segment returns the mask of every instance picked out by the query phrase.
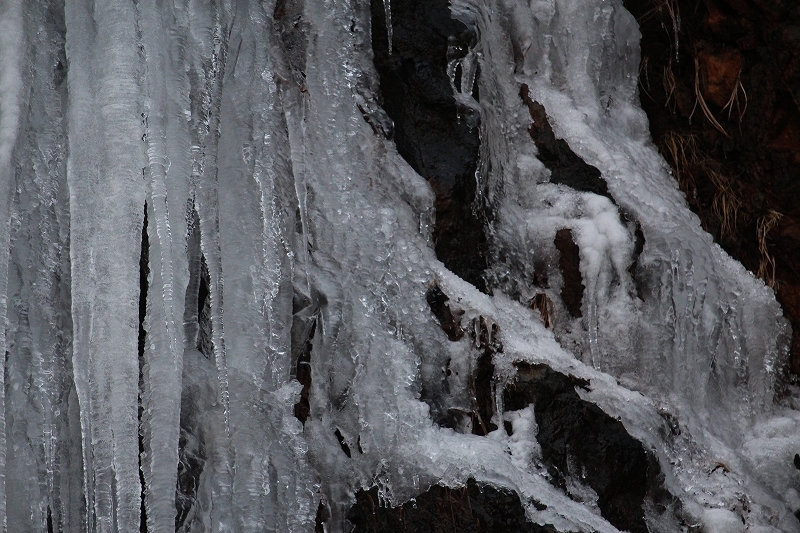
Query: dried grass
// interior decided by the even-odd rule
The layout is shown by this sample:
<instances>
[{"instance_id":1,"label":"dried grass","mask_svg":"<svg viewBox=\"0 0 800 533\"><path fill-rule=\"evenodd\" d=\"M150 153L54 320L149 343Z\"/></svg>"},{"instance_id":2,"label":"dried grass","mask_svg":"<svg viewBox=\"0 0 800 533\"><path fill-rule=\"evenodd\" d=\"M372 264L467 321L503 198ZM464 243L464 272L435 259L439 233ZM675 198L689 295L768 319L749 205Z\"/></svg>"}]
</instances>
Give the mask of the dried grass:
<instances>
[{"instance_id":1,"label":"dried grass","mask_svg":"<svg viewBox=\"0 0 800 533\"><path fill-rule=\"evenodd\" d=\"M672 45L676 62L679 61L678 55L679 41L679 37L681 26L680 8L678 0L656 0L652 8L643 14L639 19L640 24L656 15L661 15L666 11L672 27L668 29L662 16L662 27L669 33L671 31L673 40Z\"/></svg>"},{"instance_id":2,"label":"dried grass","mask_svg":"<svg viewBox=\"0 0 800 533\"><path fill-rule=\"evenodd\" d=\"M664 107L670 107L670 102L674 100L675 93L677 85L672 67L672 60L670 59L668 63L664 68L663 81L663 85L666 96ZM674 101L671 109L674 114L676 104Z\"/></svg>"},{"instance_id":3,"label":"dried grass","mask_svg":"<svg viewBox=\"0 0 800 533\"><path fill-rule=\"evenodd\" d=\"M717 120L707 105L702 95L702 91L700 89L700 72L699 61L697 57L694 58L695 70L694 90L696 99L694 107L689 118L690 122L698 105L699 105L704 115L714 127L716 129L726 137L730 139L731 137Z\"/></svg>"},{"instance_id":4,"label":"dried grass","mask_svg":"<svg viewBox=\"0 0 800 533\"><path fill-rule=\"evenodd\" d=\"M698 160L699 149L697 135L686 133L684 134L671 131L662 138L662 145L666 150L672 162L673 171L680 188L686 192L697 189L694 174L691 168L697 166Z\"/></svg>"},{"instance_id":5,"label":"dried grass","mask_svg":"<svg viewBox=\"0 0 800 533\"><path fill-rule=\"evenodd\" d=\"M742 199L736 189L733 178L721 171L719 163L701 150L697 134L670 132L662 138L661 144L669 159L680 188L689 195L695 196L697 189L697 177L704 176L709 180L714 190L711 210L720 223L720 235L731 238L735 236L739 220L739 213L742 206Z\"/></svg>"},{"instance_id":6,"label":"dried grass","mask_svg":"<svg viewBox=\"0 0 800 533\"><path fill-rule=\"evenodd\" d=\"M728 108L728 119L730 120L734 105L736 106L738 118L740 125L747 109L748 101L747 94L741 81L741 69L740 71L736 83L729 99L725 106L722 109L723 113ZM743 94L744 100L743 107L741 104L739 97L739 90Z\"/></svg>"},{"instance_id":7,"label":"dried grass","mask_svg":"<svg viewBox=\"0 0 800 533\"><path fill-rule=\"evenodd\" d=\"M770 210L767 214L759 219L757 225L757 237L759 250L761 257L759 267L756 276L764 280L766 284L776 290L776 264L773 256L770 254L767 239L769 233L778 223L783 216L782 214L774 210Z\"/></svg>"},{"instance_id":8,"label":"dried grass","mask_svg":"<svg viewBox=\"0 0 800 533\"><path fill-rule=\"evenodd\" d=\"M739 210L742 206L742 201L738 194L733 190L731 178L714 170L708 169L707 174L715 189L714 197L712 203L712 210L717 218L720 220L720 233L725 236L732 237L736 234Z\"/></svg>"}]
</instances>

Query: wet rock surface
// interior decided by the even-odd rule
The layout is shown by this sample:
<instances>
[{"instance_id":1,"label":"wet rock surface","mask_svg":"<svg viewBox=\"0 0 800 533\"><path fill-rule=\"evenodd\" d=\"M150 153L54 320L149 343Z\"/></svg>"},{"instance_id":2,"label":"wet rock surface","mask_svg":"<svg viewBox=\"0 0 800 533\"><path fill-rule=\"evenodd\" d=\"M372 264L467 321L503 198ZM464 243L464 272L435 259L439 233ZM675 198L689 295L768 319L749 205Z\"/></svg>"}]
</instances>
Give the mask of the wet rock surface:
<instances>
[{"instance_id":1,"label":"wet rock surface","mask_svg":"<svg viewBox=\"0 0 800 533\"><path fill-rule=\"evenodd\" d=\"M540 526L526 521L525 513L518 496L511 491L501 490L488 485L480 485L471 478L465 487L453 489L436 485L412 501L395 508L383 506L380 501L377 488L359 491L356 495L356 501L346 517L355 527L352 533L397 533L401 532L426 533L534 533L558 533L552 526Z\"/></svg>"},{"instance_id":2,"label":"wet rock surface","mask_svg":"<svg viewBox=\"0 0 800 533\"><path fill-rule=\"evenodd\" d=\"M670 165L693 211L698 214L703 225L726 251L773 287L794 329L789 370L796 378L800 371L800 7L797 3L774 0L650 0L643 2L624 0L625 7L638 19L641 31L640 101L649 118L653 140Z\"/></svg>"},{"instance_id":3,"label":"wet rock surface","mask_svg":"<svg viewBox=\"0 0 800 533\"><path fill-rule=\"evenodd\" d=\"M450 16L449 3L445 0L392 0L391 5L392 51L390 55L385 9L382 0L371 0L374 63L380 77L380 89L383 107L394 122L394 138L399 153L420 175L429 181L436 195L436 223L433 233L437 257L452 271L485 292L487 287L482 275L487 263L487 243L482 216L474 208L480 140L473 118L457 105L447 72L448 61L464 55L476 38L473 32Z\"/></svg>"}]
</instances>

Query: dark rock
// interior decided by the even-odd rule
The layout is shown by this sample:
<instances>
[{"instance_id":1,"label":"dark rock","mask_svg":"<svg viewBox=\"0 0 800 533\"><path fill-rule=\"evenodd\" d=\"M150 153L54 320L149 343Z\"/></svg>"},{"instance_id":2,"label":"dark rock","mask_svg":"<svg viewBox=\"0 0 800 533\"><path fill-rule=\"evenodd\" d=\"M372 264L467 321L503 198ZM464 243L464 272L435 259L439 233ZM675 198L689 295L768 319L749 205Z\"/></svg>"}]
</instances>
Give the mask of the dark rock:
<instances>
[{"instance_id":1,"label":"dark rock","mask_svg":"<svg viewBox=\"0 0 800 533\"><path fill-rule=\"evenodd\" d=\"M142 419L144 411L144 404L143 399L145 390L144 381L146 330L147 301L150 269L149 262L148 210L147 202L145 202L143 212L143 223L141 235L140 262L139 260L140 274L139 312L138 347L139 377L138 382L139 391L138 404L138 424L140 429L138 436L139 462L139 478L141 489L140 524L140 533L147 533L147 518L145 498L146 487L141 463L145 448L144 435L142 429Z\"/></svg>"},{"instance_id":2,"label":"dark rock","mask_svg":"<svg viewBox=\"0 0 800 533\"><path fill-rule=\"evenodd\" d=\"M213 357L213 343L211 319L210 292L210 276L205 257L201 255L200 262L200 266L198 296L197 300L198 304L198 334L197 349L207 358Z\"/></svg>"},{"instance_id":3,"label":"dark rock","mask_svg":"<svg viewBox=\"0 0 800 533\"><path fill-rule=\"evenodd\" d=\"M315 519L315 533L325 533L324 523L329 520L331 515L330 511L325 504L322 499L319 504Z\"/></svg>"},{"instance_id":4,"label":"dark rock","mask_svg":"<svg viewBox=\"0 0 800 533\"><path fill-rule=\"evenodd\" d=\"M544 106L530 98L529 89L526 84L522 84L520 91L520 96L528 108L533 123L528 130L538 149L538 158L551 172L550 182L565 185L579 191L590 192L604 196L614 201L609 192L606 184L597 168L584 162L569 146L563 139L557 139L549 123Z\"/></svg>"},{"instance_id":5,"label":"dark rock","mask_svg":"<svg viewBox=\"0 0 800 533\"><path fill-rule=\"evenodd\" d=\"M474 434L484 436L498 428L491 420L496 412L494 397L495 392L493 354L503 352L503 347L499 340L499 327L495 324L489 325L482 316L478 318L477 327L470 328L473 347L480 350L474 375L471 378L471 386L473 391L475 403L472 414L473 418L472 429Z\"/></svg>"},{"instance_id":6,"label":"dark rock","mask_svg":"<svg viewBox=\"0 0 800 533\"><path fill-rule=\"evenodd\" d=\"M561 298L571 316L576 318L582 316L581 306L585 288L580 270L580 249L574 241L571 230L565 228L557 231L554 241L554 245L559 252L559 267L563 281L561 292Z\"/></svg>"},{"instance_id":7,"label":"dark rock","mask_svg":"<svg viewBox=\"0 0 800 533\"><path fill-rule=\"evenodd\" d=\"M461 314L454 314L446 302L450 299L441 289L436 281L433 281L426 292L426 300L432 312L437 319L442 329L447 335L450 341L457 341L463 338L464 333L461 328L460 323Z\"/></svg>"},{"instance_id":8,"label":"dark rock","mask_svg":"<svg viewBox=\"0 0 800 533\"><path fill-rule=\"evenodd\" d=\"M478 165L480 143L477 129L473 127L466 112L457 105L446 70L448 59L463 57L475 36L465 25L451 18L448 0L393 0L391 5L393 36L390 55L383 0L371 0L374 63L380 78L380 95L377 99L394 124L394 138L399 154L423 177L429 181L436 195L436 222L433 233L437 255L447 268L485 292L486 284L483 278L488 248L483 217L475 203L477 186L475 175ZM365 108L365 118L376 131L388 136L381 119Z\"/></svg>"},{"instance_id":9,"label":"dark rock","mask_svg":"<svg viewBox=\"0 0 800 533\"><path fill-rule=\"evenodd\" d=\"M294 319L292 330L292 346L293 360L296 361L295 366L295 377L302 385L300 398L298 402L294 407L294 414L304 425L310 413L310 406L309 395L312 382L311 369L311 354L313 345L312 343L316 330L317 322L315 318L309 321Z\"/></svg>"},{"instance_id":10,"label":"dark rock","mask_svg":"<svg viewBox=\"0 0 800 533\"><path fill-rule=\"evenodd\" d=\"M639 270L639 258L644 249L644 246L646 242L644 234L640 224L635 221L634 238L634 249L631 263L627 270L632 277L636 289L636 293L639 299L643 300L644 290Z\"/></svg>"},{"instance_id":11,"label":"dark rock","mask_svg":"<svg viewBox=\"0 0 800 533\"><path fill-rule=\"evenodd\" d=\"M737 89L737 85L742 68L742 55L740 51L734 48L723 48L716 50L706 47L698 50L697 55L701 76L703 77L704 85L702 94L705 99L721 108L725 107L731 96Z\"/></svg>"},{"instance_id":12,"label":"dark rock","mask_svg":"<svg viewBox=\"0 0 800 533\"><path fill-rule=\"evenodd\" d=\"M384 507L379 500L377 488L359 491L356 495L356 502L348 513L347 518L355 527L352 533L451 533L558 533L553 526L541 526L527 522L524 509L517 494L511 491L496 488L489 485L480 485L471 478L465 487L454 489L436 485L410 502L396 508Z\"/></svg>"},{"instance_id":13,"label":"dark rock","mask_svg":"<svg viewBox=\"0 0 800 533\"><path fill-rule=\"evenodd\" d=\"M504 390L504 404L507 410L519 410L533 404L538 428L537 440L542 447L542 458L555 482L565 489L568 478L576 479L592 488L598 495L598 506L603 517L619 529L636 533L647 533L643 504L647 496L662 503L673 499L665 489L657 461L646 453L641 443L628 434L621 422L612 418L595 405L581 399L575 390L576 386L586 388L590 385L586 380L556 372L547 366L517 363L518 374L515 381Z\"/></svg>"},{"instance_id":14,"label":"dark rock","mask_svg":"<svg viewBox=\"0 0 800 533\"><path fill-rule=\"evenodd\" d=\"M340 430L337 428L334 433L339 443L342 450L348 458L351 458L352 456L350 448Z\"/></svg>"},{"instance_id":15,"label":"dark rock","mask_svg":"<svg viewBox=\"0 0 800 533\"><path fill-rule=\"evenodd\" d=\"M552 328L553 324L554 307L552 302L545 293L537 293L529 304L529 307L538 311L546 328Z\"/></svg>"}]
</instances>

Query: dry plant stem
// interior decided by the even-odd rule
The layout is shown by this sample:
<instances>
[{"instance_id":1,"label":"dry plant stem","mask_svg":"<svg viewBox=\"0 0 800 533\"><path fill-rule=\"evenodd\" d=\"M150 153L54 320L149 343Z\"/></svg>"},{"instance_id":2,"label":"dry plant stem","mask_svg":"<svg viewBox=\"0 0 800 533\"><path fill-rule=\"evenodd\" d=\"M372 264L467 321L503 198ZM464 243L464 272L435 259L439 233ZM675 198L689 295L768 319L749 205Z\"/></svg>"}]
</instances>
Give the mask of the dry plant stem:
<instances>
[{"instance_id":1,"label":"dry plant stem","mask_svg":"<svg viewBox=\"0 0 800 533\"><path fill-rule=\"evenodd\" d=\"M730 139L730 136L719 123L713 115L702 96L700 88L700 74L699 61L696 56L694 60L695 66L695 79L694 88L696 99L695 108L698 103L705 116L718 131L726 137ZM694 108L692 114L693 116Z\"/></svg>"},{"instance_id":2,"label":"dry plant stem","mask_svg":"<svg viewBox=\"0 0 800 533\"><path fill-rule=\"evenodd\" d=\"M740 74L741 76L741 69L738 77L737 75L737 81L728 101L721 111L728 109L728 118L730 119L734 103L736 104L739 122L740 124L747 109L748 99L747 94L741 81ZM740 88L744 97L744 107L740 108L739 93Z\"/></svg>"},{"instance_id":3,"label":"dry plant stem","mask_svg":"<svg viewBox=\"0 0 800 533\"><path fill-rule=\"evenodd\" d=\"M715 192L712 204L712 210L721 223L720 234L733 238L736 232L738 219L738 212L742 205L742 201L734 191L731 186L729 177L714 170L709 169L707 173L711 181L715 187Z\"/></svg>"},{"instance_id":4,"label":"dry plant stem","mask_svg":"<svg viewBox=\"0 0 800 533\"><path fill-rule=\"evenodd\" d=\"M671 19L673 28L674 44L674 51L676 63L679 62L679 43L680 21L680 12L677 0L667 0L665 3Z\"/></svg>"},{"instance_id":5,"label":"dry plant stem","mask_svg":"<svg viewBox=\"0 0 800 533\"><path fill-rule=\"evenodd\" d=\"M759 219L757 225L757 234L759 250L761 255L761 259L756 276L764 280L766 284L774 289L776 285L775 277L776 273L776 267L775 260L769 252L767 241L768 234L777 224L784 215L774 210L770 210L767 214Z\"/></svg>"},{"instance_id":6,"label":"dry plant stem","mask_svg":"<svg viewBox=\"0 0 800 533\"><path fill-rule=\"evenodd\" d=\"M644 93L649 98L654 102L656 101L650 93L649 66L649 56L644 56L640 64L639 73L639 85Z\"/></svg>"},{"instance_id":7,"label":"dry plant stem","mask_svg":"<svg viewBox=\"0 0 800 533\"><path fill-rule=\"evenodd\" d=\"M674 100L674 95L676 88L676 83L673 70L672 69L672 60L670 59L668 63L664 68L663 84L666 95L665 107L670 107L670 102ZM673 104L672 111L674 112L675 107Z\"/></svg>"}]
</instances>

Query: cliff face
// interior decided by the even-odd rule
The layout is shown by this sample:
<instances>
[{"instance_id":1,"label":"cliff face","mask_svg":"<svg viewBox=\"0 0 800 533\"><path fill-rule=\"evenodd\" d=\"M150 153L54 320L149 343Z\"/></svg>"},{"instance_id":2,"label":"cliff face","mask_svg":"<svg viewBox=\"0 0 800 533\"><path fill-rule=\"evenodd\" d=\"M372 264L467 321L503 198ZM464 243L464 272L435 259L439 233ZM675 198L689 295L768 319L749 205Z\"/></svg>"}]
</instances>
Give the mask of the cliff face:
<instances>
[{"instance_id":1,"label":"cliff face","mask_svg":"<svg viewBox=\"0 0 800 533\"><path fill-rule=\"evenodd\" d=\"M773 284L781 282L775 237L789 218L777 199L752 210L742 168L763 163L773 197L790 196L776 175L794 164L789 158L763 161L745 150L779 104L754 105L751 48L691 45L674 1L640 16L667 37L664 57L648 52L640 91L640 26L619 0L262 0L173 1L3 0L0 4L0 355L0 527L3 531L234 533L263 532L500 531L634 533L692 530L800 533L800 472L791 466L800 440L800 387L776 401L776 368L784 367L786 325L773 291L712 242L655 148L639 100L645 89L659 111L667 101L666 125L658 137L711 229L734 243L747 224L763 243L753 249L753 268Z\"/></svg>"},{"instance_id":2,"label":"cliff face","mask_svg":"<svg viewBox=\"0 0 800 533\"><path fill-rule=\"evenodd\" d=\"M640 86L641 103L649 118L653 140L670 165L693 211L698 214L706 231L728 252L775 289L777 296L794 329L789 370L795 380L800 373L800 7L797 3L778 0L650 0L643 2L627 0L624 5L638 20L642 32Z\"/></svg>"}]
</instances>

